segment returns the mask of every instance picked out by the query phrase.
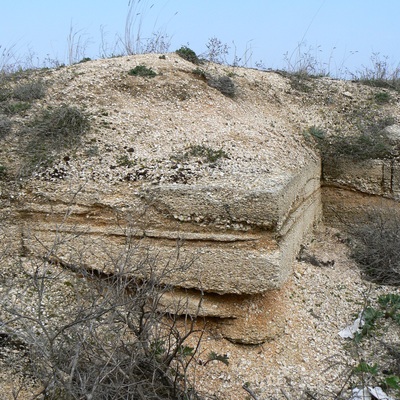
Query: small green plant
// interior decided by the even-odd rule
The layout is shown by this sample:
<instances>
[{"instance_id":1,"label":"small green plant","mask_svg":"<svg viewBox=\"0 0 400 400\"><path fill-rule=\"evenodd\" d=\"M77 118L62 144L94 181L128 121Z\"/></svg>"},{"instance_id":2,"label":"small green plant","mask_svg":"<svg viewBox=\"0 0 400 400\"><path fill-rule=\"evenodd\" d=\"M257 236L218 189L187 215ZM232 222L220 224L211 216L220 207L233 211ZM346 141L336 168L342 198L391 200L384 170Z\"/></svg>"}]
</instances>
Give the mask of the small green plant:
<instances>
[{"instance_id":1,"label":"small green plant","mask_svg":"<svg viewBox=\"0 0 400 400\"><path fill-rule=\"evenodd\" d=\"M393 319L394 321L400 325L400 295L391 293L392 294L382 295L378 298L378 302L381 307L381 308L384 313L384 317Z\"/></svg>"},{"instance_id":2,"label":"small green plant","mask_svg":"<svg viewBox=\"0 0 400 400\"><path fill-rule=\"evenodd\" d=\"M203 364L205 365L210 362L213 361L219 361L228 366L229 364L229 357L226 355L222 355L212 351L208 356L208 358L206 362Z\"/></svg>"},{"instance_id":3,"label":"small green plant","mask_svg":"<svg viewBox=\"0 0 400 400\"><path fill-rule=\"evenodd\" d=\"M378 366L377 364L371 365L363 361L362 361L354 368L354 372L357 373L368 373L373 375L377 375L378 373Z\"/></svg>"},{"instance_id":4,"label":"small green plant","mask_svg":"<svg viewBox=\"0 0 400 400\"><path fill-rule=\"evenodd\" d=\"M390 94L387 92L379 92L374 95L374 97L375 101L379 104L382 104L389 103L389 102L391 98Z\"/></svg>"},{"instance_id":5,"label":"small green plant","mask_svg":"<svg viewBox=\"0 0 400 400\"><path fill-rule=\"evenodd\" d=\"M197 157L205 159L206 161L210 163L214 163L220 159L223 158L229 158L227 153L223 150L222 149L216 150L215 150L210 147L203 145L192 145L187 153L185 153L185 157L187 158L191 156L193 157Z\"/></svg>"},{"instance_id":6,"label":"small green plant","mask_svg":"<svg viewBox=\"0 0 400 400\"><path fill-rule=\"evenodd\" d=\"M326 135L326 133L324 129L320 127L314 125L308 128L308 129L305 133L306 137L307 135L311 135L313 138L320 139L325 139Z\"/></svg>"},{"instance_id":7,"label":"small green plant","mask_svg":"<svg viewBox=\"0 0 400 400\"><path fill-rule=\"evenodd\" d=\"M156 76L157 74L152 69L147 67L143 65L139 65L134 68L128 71L128 74L132 76L136 76L149 77L151 78Z\"/></svg>"},{"instance_id":8,"label":"small green plant","mask_svg":"<svg viewBox=\"0 0 400 400\"><path fill-rule=\"evenodd\" d=\"M362 338L371 335L371 332L376 329L377 323L377 321L384 315L381 311L376 309L372 307L366 307L363 312L362 315L364 321L364 325L362 327L361 331L355 334L355 340L356 342L360 342Z\"/></svg>"},{"instance_id":9,"label":"small green plant","mask_svg":"<svg viewBox=\"0 0 400 400\"><path fill-rule=\"evenodd\" d=\"M196 54L193 50L186 46L182 46L180 49L176 50L176 52L179 56L188 61L194 64L200 64L200 60Z\"/></svg>"},{"instance_id":10,"label":"small green plant","mask_svg":"<svg viewBox=\"0 0 400 400\"><path fill-rule=\"evenodd\" d=\"M127 155L124 155L117 158L117 164L118 166L131 167L135 166L135 160L130 159Z\"/></svg>"}]
</instances>

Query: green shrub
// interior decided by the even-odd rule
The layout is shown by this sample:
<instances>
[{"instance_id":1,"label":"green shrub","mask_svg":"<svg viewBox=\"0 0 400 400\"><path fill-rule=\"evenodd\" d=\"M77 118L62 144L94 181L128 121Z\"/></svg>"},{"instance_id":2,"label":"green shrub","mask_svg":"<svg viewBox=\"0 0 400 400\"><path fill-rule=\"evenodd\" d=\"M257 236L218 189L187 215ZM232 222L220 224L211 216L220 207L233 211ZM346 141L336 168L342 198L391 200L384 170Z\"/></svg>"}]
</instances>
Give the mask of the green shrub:
<instances>
[{"instance_id":1,"label":"green shrub","mask_svg":"<svg viewBox=\"0 0 400 400\"><path fill-rule=\"evenodd\" d=\"M65 149L77 146L81 141L83 135L90 127L89 119L83 111L76 107L66 105L62 105L57 107L44 110L40 115L21 131L19 133L22 141L23 151L26 163L26 172L29 173L33 169L39 166L47 166L51 165L56 155Z\"/></svg>"},{"instance_id":2,"label":"green shrub","mask_svg":"<svg viewBox=\"0 0 400 400\"><path fill-rule=\"evenodd\" d=\"M374 95L374 97L375 101L379 104L384 104L389 102L391 97L390 98L390 94L386 92L379 92Z\"/></svg>"},{"instance_id":3,"label":"green shrub","mask_svg":"<svg viewBox=\"0 0 400 400\"><path fill-rule=\"evenodd\" d=\"M207 82L209 86L214 88L218 90L223 94L228 97L232 97L235 95L236 89L236 88L231 78L227 76L222 76L216 77L208 76L207 78Z\"/></svg>"},{"instance_id":4,"label":"green shrub","mask_svg":"<svg viewBox=\"0 0 400 400\"><path fill-rule=\"evenodd\" d=\"M0 102L3 102L11 98L12 94L12 90L5 86L0 86Z\"/></svg>"},{"instance_id":5,"label":"green shrub","mask_svg":"<svg viewBox=\"0 0 400 400\"><path fill-rule=\"evenodd\" d=\"M180 49L176 50L176 52L179 56L188 61L193 63L194 64L199 64L201 63L200 60L196 54L193 50L186 46L182 46Z\"/></svg>"},{"instance_id":6,"label":"green shrub","mask_svg":"<svg viewBox=\"0 0 400 400\"><path fill-rule=\"evenodd\" d=\"M187 157L197 157L205 159L208 163L213 163L217 161L222 158L228 158L228 155L223 149L215 150L210 147L203 145L193 145L189 147L189 151L184 155Z\"/></svg>"},{"instance_id":7,"label":"green shrub","mask_svg":"<svg viewBox=\"0 0 400 400\"><path fill-rule=\"evenodd\" d=\"M34 124L37 133L41 136L63 141L64 138L74 140L74 138L80 138L83 133L89 128L89 119L81 110L73 106L63 105L58 107L45 110L40 117L36 120Z\"/></svg>"},{"instance_id":8,"label":"green shrub","mask_svg":"<svg viewBox=\"0 0 400 400\"><path fill-rule=\"evenodd\" d=\"M91 61L91 58L87 57L85 57L81 59L78 63L83 63Z\"/></svg>"},{"instance_id":9,"label":"green shrub","mask_svg":"<svg viewBox=\"0 0 400 400\"><path fill-rule=\"evenodd\" d=\"M192 70L192 73L197 76L204 80L206 80L207 75L206 75L205 71L199 68L195 68L197 69Z\"/></svg>"},{"instance_id":10,"label":"green shrub","mask_svg":"<svg viewBox=\"0 0 400 400\"><path fill-rule=\"evenodd\" d=\"M314 125L310 127L309 127L307 131L305 133L306 135L310 135L315 138L318 139L323 139L326 137L326 133L324 129L320 127Z\"/></svg>"},{"instance_id":11,"label":"green shrub","mask_svg":"<svg viewBox=\"0 0 400 400\"><path fill-rule=\"evenodd\" d=\"M330 156L346 156L351 157L355 160L380 159L391 157L393 153L393 148L385 135L374 135L367 133L363 133L356 136L346 138L337 136L331 139L331 145L329 150Z\"/></svg>"},{"instance_id":12,"label":"green shrub","mask_svg":"<svg viewBox=\"0 0 400 400\"><path fill-rule=\"evenodd\" d=\"M143 65L139 65L134 68L128 71L128 74L134 76L151 77L155 77L157 74L152 69L147 67Z\"/></svg>"},{"instance_id":13,"label":"green shrub","mask_svg":"<svg viewBox=\"0 0 400 400\"><path fill-rule=\"evenodd\" d=\"M10 132L12 125L12 123L10 119L9 119L5 116L0 114L0 138L4 137L6 135Z\"/></svg>"},{"instance_id":14,"label":"green shrub","mask_svg":"<svg viewBox=\"0 0 400 400\"><path fill-rule=\"evenodd\" d=\"M123 156L118 157L116 161L118 166L129 167L129 168L135 166L136 164L135 160L130 159L127 155L123 155Z\"/></svg>"},{"instance_id":15,"label":"green shrub","mask_svg":"<svg viewBox=\"0 0 400 400\"><path fill-rule=\"evenodd\" d=\"M323 161L327 161L341 157L350 157L355 161L361 161L371 159L383 159L395 156L397 151L383 130L384 128L393 124L394 118L388 117L375 119L371 117L359 115L354 115L354 121L353 125L359 130L360 134L327 136L320 127L312 127L304 134L313 137L316 141L317 146L320 150Z\"/></svg>"},{"instance_id":16,"label":"green shrub","mask_svg":"<svg viewBox=\"0 0 400 400\"><path fill-rule=\"evenodd\" d=\"M0 180L3 180L7 175L7 169L4 165L0 165Z\"/></svg>"},{"instance_id":17,"label":"green shrub","mask_svg":"<svg viewBox=\"0 0 400 400\"><path fill-rule=\"evenodd\" d=\"M31 103L27 102L5 102L5 104L1 106L2 109L5 114L10 115L20 114L31 108Z\"/></svg>"},{"instance_id":18,"label":"green shrub","mask_svg":"<svg viewBox=\"0 0 400 400\"><path fill-rule=\"evenodd\" d=\"M26 102L45 97L46 90L45 85L42 81L36 81L34 82L30 82L18 85L14 88L12 93L13 97L21 101L25 101Z\"/></svg>"}]
</instances>

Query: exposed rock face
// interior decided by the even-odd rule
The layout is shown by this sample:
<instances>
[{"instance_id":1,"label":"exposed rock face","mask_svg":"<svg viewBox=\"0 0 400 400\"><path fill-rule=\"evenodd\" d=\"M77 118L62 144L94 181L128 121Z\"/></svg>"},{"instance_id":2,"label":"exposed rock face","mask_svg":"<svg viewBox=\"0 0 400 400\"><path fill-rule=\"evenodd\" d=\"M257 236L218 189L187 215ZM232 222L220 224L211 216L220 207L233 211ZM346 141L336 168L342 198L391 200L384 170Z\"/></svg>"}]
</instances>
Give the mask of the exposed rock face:
<instances>
[{"instance_id":1,"label":"exposed rock face","mask_svg":"<svg viewBox=\"0 0 400 400\"><path fill-rule=\"evenodd\" d=\"M89 236L101 237L102 241L120 246L122 251L128 233L136 249L135 261L139 262L149 251L158 257L158 262L163 265L172 260L179 263L188 260L184 273L184 279L179 271L168 275L167 283L179 287L194 288L208 292L223 294L254 294L280 288L289 276L292 263L305 236L320 218L321 206L319 184L319 162L312 161L294 176L284 176L278 184L268 185L267 176L265 185L254 190L246 187L246 182L238 182L234 188L231 182L220 182L218 186L174 185L161 185L131 194L125 186L113 194L113 200L103 197L96 191L96 199L84 190L80 193L63 193L63 199L48 194L24 203L20 211L25 223L25 245L29 248L36 248L40 237L40 243L50 249L55 239L49 232L60 235L69 235L68 243L57 245L58 256L71 262L98 265L109 246L100 245L96 253L88 255L86 260L78 253L75 260L70 248L82 249ZM114 203L124 201L128 209ZM65 202L68 197L73 199L71 203ZM236 224L241 228L231 229Z\"/></svg>"},{"instance_id":2,"label":"exposed rock face","mask_svg":"<svg viewBox=\"0 0 400 400\"><path fill-rule=\"evenodd\" d=\"M103 266L103 260L118 257L126 252L128 238L130 247L134 248L127 272L140 275L144 272L135 270L145 257L153 257L160 272L167 265L176 265L162 277L165 283L180 288L192 289L191 295L181 292L172 293L165 301L170 301L168 308L177 313L189 313L231 320L228 324L222 323L223 336L240 343L259 343L271 338L283 329L283 323L274 312L270 318L275 318L276 324L267 323L267 308L277 301L272 294L258 301L258 315L264 309L265 313L254 318L254 295L281 288L291 274L291 266L303 240L320 218L321 204L319 185L319 163L312 160L293 177L284 177L283 182L255 190L246 187L246 182L237 182L237 187L232 187L230 182L208 187L191 185L161 185L131 194L121 187L111 198L101 197L99 191L94 192L95 198L84 190L63 194L63 200L49 193L25 203L19 212L24 222L23 245L31 252L45 254L55 247L57 256L69 264L84 264L111 274ZM123 200L129 210L113 202ZM229 229L237 223L241 228ZM73 200L68 204L68 196Z\"/></svg>"},{"instance_id":3,"label":"exposed rock face","mask_svg":"<svg viewBox=\"0 0 400 400\"><path fill-rule=\"evenodd\" d=\"M363 193L367 193L373 195L382 196L396 200L400 200L400 164L398 160L394 159L386 159L382 160L376 159L372 159L359 161L346 157L335 160L332 164L326 164L324 168L324 178L326 185L332 185L359 191Z\"/></svg>"},{"instance_id":4,"label":"exposed rock face","mask_svg":"<svg viewBox=\"0 0 400 400\"><path fill-rule=\"evenodd\" d=\"M48 100L84 105L91 114L92 126L80 148L66 150L51 167L37 171L30 182L22 185L13 213L13 223L20 229L22 251L42 256L53 253L65 263L82 265L109 273L124 267L133 276L143 277L148 271L138 267L143 259L152 258L154 267L162 273L163 281L174 288L163 299L163 307L179 314L189 313L218 319L222 335L238 343L259 343L272 338L281 332L285 323L280 316L281 294L291 274L292 263L306 237L321 218L320 163L318 155L305 143L302 133L309 126L319 124L337 126L343 109L356 108L357 91L367 90L351 84L325 79L307 83L318 89L315 101L292 87L289 79L278 74L236 68L233 79L237 92L233 98L226 97L193 74L193 65L172 54L161 60L155 54L91 62L51 72ZM397 199L400 191L396 162L375 160L351 166L339 160L337 166L324 166L325 181L337 186L351 182L349 187ZM151 66L159 75L152 79L128 76L127 70L141 64ZM223 66L209 65L211 73L225 74ZM367 167L369 177L359 177Z\"/></svg>"},{"instance_id":5,"label":"exposed rock face","mask_svg":"<svg viewBox=\"0 0 400 400\"><path fill-rule=\"evenodd\" d=\"M368 222L374 212L387 213L398 213L400 209L400 163L397 154L399 148L400 138L400 125L389 125L382 132L388 140L393 149L393 156L382 159L373 158L364 160L360 160L356 157L345 156L327 159L323 169L323 190L324 216L325 221L343 228L349 228L353 225Z\"/></svg>"}]
</instances>

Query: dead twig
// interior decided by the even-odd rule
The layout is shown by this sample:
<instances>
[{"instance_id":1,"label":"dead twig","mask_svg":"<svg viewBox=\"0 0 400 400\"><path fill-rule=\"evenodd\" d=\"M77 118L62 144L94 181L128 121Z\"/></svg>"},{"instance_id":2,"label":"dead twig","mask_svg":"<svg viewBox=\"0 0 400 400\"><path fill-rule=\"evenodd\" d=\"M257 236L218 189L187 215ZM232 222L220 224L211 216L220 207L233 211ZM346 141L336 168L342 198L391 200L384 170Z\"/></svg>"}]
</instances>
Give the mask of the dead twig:
<instances>
[{"instance_id":1,"label":"dead twig","mask_svg":"<svg viewBox=\"0 0 400 400\"><path fill-rule=\"evenodd\" d=\"M243 386L242 384L242 388L255 400L258 400L258 398L252 390L245 384Z\"/></svg>"}]
</instances>

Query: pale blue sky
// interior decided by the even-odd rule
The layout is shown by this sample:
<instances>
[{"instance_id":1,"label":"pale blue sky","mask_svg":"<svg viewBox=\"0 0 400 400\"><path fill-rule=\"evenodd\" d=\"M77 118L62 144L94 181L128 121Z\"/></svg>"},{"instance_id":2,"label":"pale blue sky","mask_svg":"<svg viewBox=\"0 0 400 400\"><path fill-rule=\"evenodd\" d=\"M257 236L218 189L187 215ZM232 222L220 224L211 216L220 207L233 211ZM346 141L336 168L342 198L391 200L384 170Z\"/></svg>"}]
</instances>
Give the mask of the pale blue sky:
<instances>
[{"instance_id":1,"label":"pale blue sky","mask_svg":"<svg viewBox=\"0 0 400 400\"><path fill-rule=\"evenodd\" d=\"M296 61L298 43L303 42L302 53L312 48L311 52L320 62L328 64L332 74L344 67L354 70L370 63L371 54L376 52L389 57L390 63L397 66L400 61L400 22L400 0L275 0L140 0L137 10L142 11L142 4L146 10L142 32L143 37L150 35L155 26L166 31L171 38L171 52L183 45L188 45L199 54L205 51L208 39L215 36L231 47L231 56L235 52L242 60L247 47L252 64L261 60L266 67L277 68L285 67L284 53L293 54L292 63ZM20 55L34 52L41 61L47 56L68 63L68 49L67 38L72 24L87 57L98 58L101 53L101 25L110 51L118 36L123 37L129 0L2 0L0 10L0 44L2 48L16 46L12 49Z\"/></svg>"}]
</instances>

